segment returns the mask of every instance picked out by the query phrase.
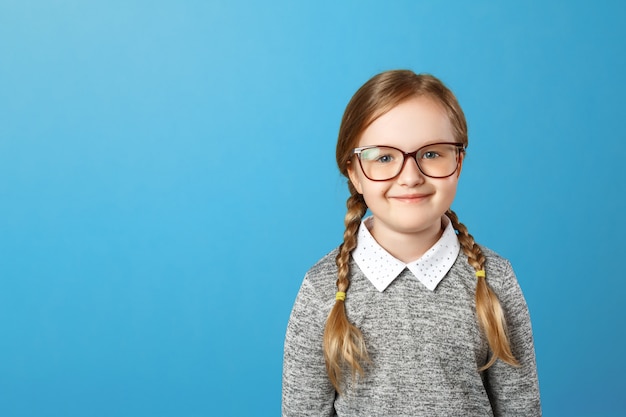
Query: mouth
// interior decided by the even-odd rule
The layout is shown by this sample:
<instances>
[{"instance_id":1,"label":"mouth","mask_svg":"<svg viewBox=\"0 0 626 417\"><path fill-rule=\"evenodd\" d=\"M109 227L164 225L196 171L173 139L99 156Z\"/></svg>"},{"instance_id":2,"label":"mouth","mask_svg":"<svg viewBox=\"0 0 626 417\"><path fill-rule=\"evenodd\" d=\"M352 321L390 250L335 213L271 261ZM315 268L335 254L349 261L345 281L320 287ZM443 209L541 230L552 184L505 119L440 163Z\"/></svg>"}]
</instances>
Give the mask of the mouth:
<instances>
[{"instance_id":1,"label":"mouth","mask_svg":"<svg viewBox=\"0 0 626 417\"><path fill-rule=\"evenodd\" d=\"M409 203L417 203L423 201L431 196L431 194L404 194L406 195L391 196L390 199L402 202Z\"/></svg>"}]
</instances>

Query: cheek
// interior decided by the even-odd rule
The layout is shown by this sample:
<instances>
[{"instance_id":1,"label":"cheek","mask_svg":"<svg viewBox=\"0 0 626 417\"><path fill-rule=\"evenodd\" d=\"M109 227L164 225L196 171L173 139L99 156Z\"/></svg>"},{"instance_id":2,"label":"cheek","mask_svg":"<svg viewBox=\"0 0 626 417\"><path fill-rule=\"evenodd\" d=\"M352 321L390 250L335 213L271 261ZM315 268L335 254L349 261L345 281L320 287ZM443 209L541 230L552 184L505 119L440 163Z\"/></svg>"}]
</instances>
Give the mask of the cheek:
<instances>
[{"instance_id":1,"label":"cheek","mask_svg":"<svg viewBox=\"0 0 626 417\"><path fill-rule=\"evenodd\" d=\"M456 176L451 176L446 182L441 184L440 191L444 198L448 200L453 200L456 194L457 187L458 183L458 180Z\"/></svg>"},{"instance_id":2,"label":"cheek","mask_svg":"<svg viewBox=\"0 0 626 417\"><path fill-rule=\"evenodd\" d=\"M361 183L362 192L363 196L367 203L368 201L373 202L377 199L384 197L388 190L389 190L389 186L383 182L374 182L364 179Z\"/></svg>"}]
</instances>

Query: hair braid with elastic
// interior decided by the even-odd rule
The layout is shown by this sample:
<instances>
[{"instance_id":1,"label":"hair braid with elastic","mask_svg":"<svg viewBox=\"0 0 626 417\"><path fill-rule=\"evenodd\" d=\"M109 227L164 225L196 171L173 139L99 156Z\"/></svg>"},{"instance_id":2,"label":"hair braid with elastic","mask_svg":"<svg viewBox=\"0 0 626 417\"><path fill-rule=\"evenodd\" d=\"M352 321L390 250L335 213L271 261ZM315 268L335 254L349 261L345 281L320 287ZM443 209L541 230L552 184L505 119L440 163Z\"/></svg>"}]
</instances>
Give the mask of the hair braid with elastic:
<instances>
[{"instance_id":1,"label":"hair braid with elastic","mask_svg":"<svg viewBox=\"0 0 626 417\"><path fill-rule=\"evenodd\" d=\"M360 330L349 321L346 314L344 301L338 299L331 310L326 323L324 334L324 352L327 372L330 380L337 391L341 393L340 384L342 379L343 369L347 366L351 371L353 379L358 374L363 374L362 363L368 361L368 357L363 336ZM350 252L357 246L357 232L367 208L362 196L350 185L351 196L347 199L347 212L345 218L344 240L340 246L336 261L338 270L337 291L346 293L350 284L349 278L350 268Z\"/></svg>"},{"instance_id":2,"label":"hair braid with elastic","mask_svg":"<svg viewBox=\"0 0 626 417\"><path fill-rule=\"evenodd\" d=\"M475 300L478 321L486 336L491 350L493 354L487 364L480 368L480 371L486 370L498 359L515 366L519 365L511 350L504 313L496 295L486 282L486 276L477 276ZM446 213L452 222L454 229L458 231L458 238L462 248L468 259L468 263L477 271L484 270L485 262L485 257L480 248L466 227L458 220L458 216L451 209Z\"/></svg>"}]
</instances>

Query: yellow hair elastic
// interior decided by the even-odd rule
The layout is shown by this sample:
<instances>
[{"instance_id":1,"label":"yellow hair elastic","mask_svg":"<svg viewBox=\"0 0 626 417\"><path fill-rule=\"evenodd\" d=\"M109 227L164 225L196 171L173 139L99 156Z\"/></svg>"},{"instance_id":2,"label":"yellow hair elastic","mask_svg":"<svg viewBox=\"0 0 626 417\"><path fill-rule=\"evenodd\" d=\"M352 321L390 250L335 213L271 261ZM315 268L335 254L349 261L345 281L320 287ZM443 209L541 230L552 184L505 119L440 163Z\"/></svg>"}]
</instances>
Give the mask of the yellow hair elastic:
<instances>
[{"instance_id":1,"label":"yellow hair elastic","mask_svg":"<svg viewBox=\"0 0 626 417\"><path fill-rule=\"evenodd\" d=\"M477 270L475 273L476 277L481 278L485 278L486 274L484 269L480 270Z\"/></svg>"},{"instance_id":2,"label":"yellow hair elastic","mask_svg":"<svg viewBox=\"0 0 626 417\"><path fill-rule=\"evenodd\" d=\"M346 297L346 293L344 292L337 292L336 295L336 300L339 300L344 301Z\"/></svg>"}]
</instances>

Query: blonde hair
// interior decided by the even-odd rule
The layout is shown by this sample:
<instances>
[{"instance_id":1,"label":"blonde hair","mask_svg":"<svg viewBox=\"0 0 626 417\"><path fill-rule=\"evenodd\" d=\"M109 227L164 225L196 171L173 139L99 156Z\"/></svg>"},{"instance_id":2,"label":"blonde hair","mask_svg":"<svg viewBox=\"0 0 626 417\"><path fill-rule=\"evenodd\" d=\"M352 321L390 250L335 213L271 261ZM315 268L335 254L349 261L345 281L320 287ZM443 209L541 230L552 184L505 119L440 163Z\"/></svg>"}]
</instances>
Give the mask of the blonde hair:
<instances>
[{"instance_id":1,"label":"blonde hair","mask_svg":"<svg viewBox=\"0 0 626 417\"><path fill-rule=\"evenodd\" d=\"M415 97L428 97L439 103L446 112L452 125L457 142L468 145L467 125L464 114L455 96L439 79L427 74L417 74L408 70L394 70L378 74L365 83L354 95L346 107L340 127L336 151L336 159L340 172L348 179L348 170L353 158L352 151L357 145L361 135L372 122L402 102ZM324 352L327 372L330 380L337 391L341 392L340 384L344 370L349 369L353 378L364 373L363 365L370 361L362 332L347 319L344 299L337 299L329 314L324 331ZM486 337L493 354L487 364L478 370L482 371L488 368L498 359L515 366L519 365L511 351L504 314L497 297L487 283L485 277L478 273L475 299L478 322ZM345 231L336 260L338 275L336 285L339 292L347 293L350 283L350 254L357 244L357 231L368 206L349 180L348 181L350 196L347 201L347 212L345 218ZM480 248L452 210L448 210L446 214L451 220L462 249L468 258L468 263L477 271L484 270L485 258Z\"/></svg>"}]
</instances>

